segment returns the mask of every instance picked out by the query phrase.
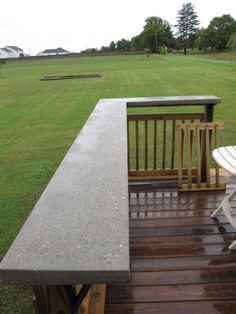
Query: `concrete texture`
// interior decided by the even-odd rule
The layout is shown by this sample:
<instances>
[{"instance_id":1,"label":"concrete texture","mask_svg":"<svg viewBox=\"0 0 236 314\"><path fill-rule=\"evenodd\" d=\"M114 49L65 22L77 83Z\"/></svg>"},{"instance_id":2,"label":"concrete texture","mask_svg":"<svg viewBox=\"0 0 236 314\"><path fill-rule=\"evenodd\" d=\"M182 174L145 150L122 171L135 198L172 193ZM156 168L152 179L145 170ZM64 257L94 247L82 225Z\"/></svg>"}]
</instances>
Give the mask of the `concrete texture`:
<instances>
[{"instance_id":1,"label":"concrete texture","mask_svg":"<svg viewBox=\"0 0 236 314\"><path fill-rule=\"evenodd\" d=\"M2 262L0 272L1 284L56 285L82 283L127 281L129 277L128 194L126 105L123 101L118 104L100 100L95 109L54 175Z\"/></svg>"}]
</instances>

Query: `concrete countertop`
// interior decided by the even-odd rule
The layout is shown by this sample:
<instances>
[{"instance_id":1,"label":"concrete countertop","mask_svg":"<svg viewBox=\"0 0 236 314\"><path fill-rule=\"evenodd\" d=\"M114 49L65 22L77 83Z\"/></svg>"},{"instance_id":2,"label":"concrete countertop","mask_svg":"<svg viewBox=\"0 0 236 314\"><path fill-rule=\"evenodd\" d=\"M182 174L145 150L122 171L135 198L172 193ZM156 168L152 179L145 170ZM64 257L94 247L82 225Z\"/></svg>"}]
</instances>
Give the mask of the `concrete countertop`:
<instances>
[{"instance_id":1,"label":"concrete countertop","mask_svg":"<svg viewBox=\"0 0 236 314\"><path fill-rule=\"evenodd\" d=\"M2 284L59 285L80 283L111 282L127 281L129 277L129 245L128 222L128 188L126 114L126 104L122 102L115 104L101 100L98 104L66 155L20 232L1 263L0 276Z\"/></svg>"},{"instance_id":2,"label":"concrete countertop","mask_svg":"<svg viewBox=\"0 0 236 314\"><path fill-rule=\"evenodd\" d=\"M69 285L78 283L113 282L127 281L129 277L129 237L128 214L128 180L127 157L127 107L144 106L175 105L214 105L220 102L220 98L213 96L178 96L176 97L154 97L111 99L104 99L100 100L79 135L74 142L37 203L3 260L0 267L0 276L1 284L50 285Z\"/></svg>"}]
</instances>

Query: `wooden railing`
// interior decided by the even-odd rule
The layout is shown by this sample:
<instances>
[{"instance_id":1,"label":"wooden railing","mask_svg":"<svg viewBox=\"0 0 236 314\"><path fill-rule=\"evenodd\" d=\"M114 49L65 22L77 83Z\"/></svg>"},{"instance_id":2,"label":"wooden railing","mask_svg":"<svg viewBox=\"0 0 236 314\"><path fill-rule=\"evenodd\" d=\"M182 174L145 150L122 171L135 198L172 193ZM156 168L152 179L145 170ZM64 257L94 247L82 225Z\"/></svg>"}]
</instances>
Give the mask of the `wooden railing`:
<instances>
[{"instance_id":1,"label":"wooden railing","mask_svg":"<svg viewBox=\"0 0 236 314\"><path fill-rule=\"evenodd\" d=\"M130 114L127 116L128 140L128 157L129 179L133 181L145 179L155 179L164 180L177 179L178 175L176 145L176 123L193 122L204 122L204 113L162 113L160 114Z\"/></svg>"},{"instance_id":2,"label":"wooden railing","mask_svg":"<svg viewBox=\"0 0 236 314\"><path fill-rule=\"evenodd\" d=\"M127 105L128 108L147 107L163 107L177 106L184 107L185 112L151 113L128 113L127 117L128 151L128 161L129 181L170 180L178 181L180 175L178 161L176 127L179 124L188 123L195 124L193 123L213 122L213 117L214 107L220 100L215 97L194 97L178 97L160 98L152 102L129 102ZM209 165L205 162L206 140L202 132L201 139L201 174L200 178L201 182L207 182L208 169L205 168ZM200 104L205 109L201 112L186 112L189 106L199 106ZM189 167L182 167L181 172L182 180L186 180L189 176ZM197 167L191 169L192 178L197 178ZM182 144L187 138L182 131L181 136ZM193 133L191 130L190 135L190 143L193 144ZM192 152L193 147L189 148ZM209 140L211 143L211 134ZM184 149L184 143L181 148Z\"/></svg>"}]
</instances>

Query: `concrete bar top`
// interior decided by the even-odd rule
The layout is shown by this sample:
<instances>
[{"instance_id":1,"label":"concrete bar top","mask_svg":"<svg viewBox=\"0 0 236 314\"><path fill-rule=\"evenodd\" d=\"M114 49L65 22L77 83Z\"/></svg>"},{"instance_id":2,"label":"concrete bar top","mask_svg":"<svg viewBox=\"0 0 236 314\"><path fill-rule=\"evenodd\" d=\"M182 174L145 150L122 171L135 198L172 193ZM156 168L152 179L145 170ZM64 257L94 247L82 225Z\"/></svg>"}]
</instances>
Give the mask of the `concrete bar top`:
<instances>
[{"instance_id":1,"label":"concrete bar top","mask_svg":"<svg viewBox=\"0 0 236 314\"><path fill-rule=\"evenodd\" d=\"M60 285L80 283L113 282L128 281L129 275L128 195L127 145L126 102L115 103L101 100L96 107L49 183L6 255L2 260L0 272L1 284Z\"/></svg>"},{"instance_id":2,"label":"concrete bar top","mask_svg":"<svg viewBox=\"0 0 236 314\"><path fill-rule=\"evenodd\" d=\"M127 157L127 107L143 106L176 105L203 105L220 103L220 99L214 96L180 96L175 97L148 97L138 98L104 99L99 101L90 117L74 142L57 170L10 248L0 264L0 284L48 285L69 285L78 283L115 282L127 281L129 277L129 236L128 213L128 180Z\"/></svg>"}]
</instances>

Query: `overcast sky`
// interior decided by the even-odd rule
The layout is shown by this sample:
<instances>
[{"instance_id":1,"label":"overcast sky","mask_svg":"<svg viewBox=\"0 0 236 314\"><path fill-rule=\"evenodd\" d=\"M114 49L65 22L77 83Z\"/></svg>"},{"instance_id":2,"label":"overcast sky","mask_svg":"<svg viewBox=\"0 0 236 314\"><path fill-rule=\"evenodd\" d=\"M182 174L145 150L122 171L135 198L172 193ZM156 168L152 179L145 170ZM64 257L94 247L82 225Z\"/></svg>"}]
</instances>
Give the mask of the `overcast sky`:
<instances>
[{"instance_id":1,"label":"overcast sky","mask_svg":"<svg viewBox=\"0 0 236 314\"><path fill-rule=\"evenodd\" d=\"M116 41L122 38L129 39L138 34L142 31L145 19L150 16L157 16L168 21L172 25L176 24L176 18L177 12L186 1L178 0L75 0L6 0L1 2L0 33L0 47L4 47L7 45L14 45L24 49L25 53L33 55L45 49L62 47L70 51L79 52L84 49L94 47L99 48L103 45L108 47L112 40ZM236 0L192 0L199 18L201 25L199 26L207 27L211 19L216 16L220 16L224 14L229 14L236 19Z\"/></svg>"}]
</instances>

